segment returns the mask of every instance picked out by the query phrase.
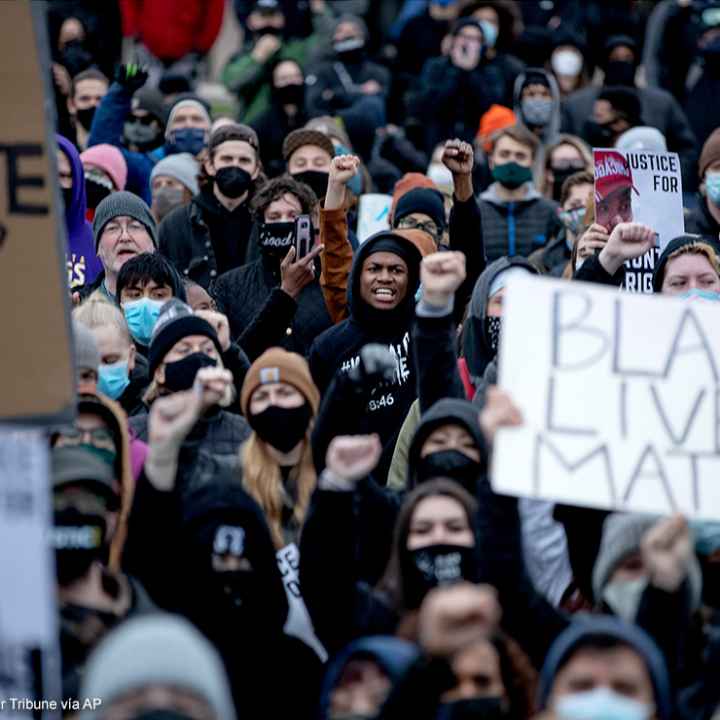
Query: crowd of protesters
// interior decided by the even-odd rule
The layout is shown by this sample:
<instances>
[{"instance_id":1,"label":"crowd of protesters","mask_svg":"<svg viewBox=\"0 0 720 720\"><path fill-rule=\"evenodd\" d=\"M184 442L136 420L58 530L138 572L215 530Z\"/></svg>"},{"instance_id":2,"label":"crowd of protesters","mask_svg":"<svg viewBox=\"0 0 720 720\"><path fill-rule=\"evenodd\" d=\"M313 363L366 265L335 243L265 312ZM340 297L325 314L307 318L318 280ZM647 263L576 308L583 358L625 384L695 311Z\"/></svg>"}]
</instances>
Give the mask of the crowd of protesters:
<instances>
[{"instance_id":1,"label":"crowd of protesters","mask_svg":"<svg viewBox=\"0 0 720 720\"><path fill-rule=\"evenodd\" d=\"M499 495L491 487L488 465L498 429L523 423L516 399L495 386L508 277L526 273L621 286L625 263L652 248L656 231L627 217L628 181L619 172L594 193L593 147L676 152L681 163L686 232L664 248L653 273L654 292L720 301L720 3L702 0L517 2L513 0L119 0L49 2L50 78L55 93L58 184L63 198L77 384L76 419L49 434L63 697L102 699L102 706L80 716L108 720L276 718L347 720L440 720L556 718L560 720L709 720L720 717L720 523L605 511ZM233 12L243 39L219 74L234 111L219 109L207 89L208 53ZM365 237L359 222L364 195L392 195L386 228Z\"/></svg>"}]
</instances>

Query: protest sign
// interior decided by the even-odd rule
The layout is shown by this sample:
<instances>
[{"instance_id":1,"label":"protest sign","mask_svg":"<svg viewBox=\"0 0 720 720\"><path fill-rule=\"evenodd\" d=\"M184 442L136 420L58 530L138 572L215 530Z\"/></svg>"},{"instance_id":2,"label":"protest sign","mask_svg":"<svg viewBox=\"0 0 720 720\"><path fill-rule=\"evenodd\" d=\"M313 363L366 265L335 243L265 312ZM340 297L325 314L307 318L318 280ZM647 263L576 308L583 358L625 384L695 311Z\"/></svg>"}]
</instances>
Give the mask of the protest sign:
<instances>
[{"instance_id":1,"label":"protest sign","mask_svg":"<svg viewBox=\"0 0 720 720\"><path fill-rule=\"evenodd\" d=\"M0 133L0 304L6 350L0 361L0 419L45 422L69 415L75 389L71 350L63 213L58 190L54 136L50 134L51 95L47 89L49 62L41 4L28 2L0 2L0 75L5 97L13 100L3 103L3 121Z\"/></svg>"},{"instance_id":2,"label":"protest sign","mask_svg":"<svg viewBox=\"0 0 720 720\"><path fill-rule=\"evenodd\" d=\"M626 277L624 288L632 292L652 293L652 274L659 254L672 239L685 233L684 225L681 172L679 159L676 153L662 153L646 151L624 151L604 149L594 149L595 191L595 204L596 222L610 230L619 222L637 222L646 224L657 232L657 245L642 257L626 262Z\"/></svg>"},{"instance_id":3,"label":"protest sign","mask_svg":"<svg viewBox=\"0 0 720 720\"><path fill-rule=\"evenodd\" d=\"M496 442L492 475L494 489L499 492L548 499L578 505L642 512L672 513L676 511L695 517L720 519L720 333L720 303L623 293L579 282L566 283L523 274L510 278L504 304L503 325L499 356L499 385L509 392L524 416L523 428L500 430Z\"/></svg>"},{"instance_id":4,"label":"protest sign","mask_svg":"<svg viewBox=\"0 0 720 720\"><path fill-rule=\"evenodd\" d=\"M27 711L36 707L12 700L42 703L43 717L59 717L59 713L51 711L59 709L59 659L56 642L54 567L48 541L48 530L51 520L48 481L48 443L41 430L25 430L4 426L0 430L0 565L0 698L0 717L40 717Z\"/></svg>"},{"instance_id":5,"label":"protest sign","mask_svg":"<svg viewBox=\"0 0 720 720\"><path fill-rule=\"evenodd\" d=\"M383 194L373 193L361 195L359 199L357 232L358 240L361 243L373 234L380 231L389 229L389 211L392 200L392 196Z\"/></svg>"}]
</instances>

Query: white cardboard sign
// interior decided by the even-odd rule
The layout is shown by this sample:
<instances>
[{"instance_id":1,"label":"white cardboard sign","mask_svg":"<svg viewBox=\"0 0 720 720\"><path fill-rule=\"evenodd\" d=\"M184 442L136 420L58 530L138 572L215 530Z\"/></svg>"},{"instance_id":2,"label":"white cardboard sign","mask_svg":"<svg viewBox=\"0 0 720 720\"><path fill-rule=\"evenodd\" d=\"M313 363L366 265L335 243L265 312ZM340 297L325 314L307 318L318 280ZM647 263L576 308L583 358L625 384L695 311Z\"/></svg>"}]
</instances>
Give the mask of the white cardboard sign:
<instances>
[{"instance_id":1,"label":"white cardboard sign","mask_svg":"<svg viewBox=\"0 0 720 720\"><path fill-rule=\"evenodd\" d=\"M501 333L499 385L510 393L525 418L523 428L501 430L496 439L492 474L494 490L507 494L543 498L576 505L665 514L678 511L692 517L720 519L720 304L624 293L584 283L558 281L522 274L509 279Z\"/></svg>"}]
</instances>

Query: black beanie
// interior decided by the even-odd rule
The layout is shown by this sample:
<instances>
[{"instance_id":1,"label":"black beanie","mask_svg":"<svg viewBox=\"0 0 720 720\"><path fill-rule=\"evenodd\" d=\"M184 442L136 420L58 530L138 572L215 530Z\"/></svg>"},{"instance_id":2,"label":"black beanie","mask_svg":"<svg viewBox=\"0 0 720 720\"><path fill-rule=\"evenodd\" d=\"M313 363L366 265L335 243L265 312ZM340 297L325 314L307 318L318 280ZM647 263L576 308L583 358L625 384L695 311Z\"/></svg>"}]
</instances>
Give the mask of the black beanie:
<instances>
[{"instance_id":1,"label":"black beanie","mask_svg":"<svg viewBox=\"0 0 720 720\"><path fill-rule=\"evenodd\" d=\"M439 191L429 188L415 188L401 196L397 203L394 213L393 222L396 228L401 219L413 213L422 213L427 215L433 220L440 231L444 231L446 225L443 195Z\"/></svg>"},{"instance_id":2,"label":"black beanie","mask_svg":"<svg viewBox=\"0 0 720 720\"><path fill-rule=\"evenodd\" d=\"M709 246L720 258L720 244L714 238L695 234L685 234L677 237L670 241L660 255L653 271L653 289L655 293L661 293L667 263L670 256L683 247L698 244L703 244Z\"/></svg>"},{"instance_id":3,"label":"black beanie","mask_svg":"<svg viewBox=\"0 0 720 720\"><path fill-rule=\"evenodd\" d=\"M632 126L642 125L642 107L640 99L636 91L632 88L621 86L611 86L605 88L597 97L598 100L604 100L610 103L614 110L624 115L628 121Z\"/></svg>"},{"instance_id":4,"label":"black beanie","mask_svg":"<svg viewBox=\"0 0 720 720\"><path fill-rule=\"evenodd\" d=\"M222 349L215 329L204 319L194 314L193 310L186 304L177 298L173 298L162 306L158 319L153 330L148 353L149 373L151 379L154 375L155 371L162 362L165 356L177 342L186 337L193 335L204 336L212 340L215 345L219 355L222 355Z\"/></svg>"}]
</instances>

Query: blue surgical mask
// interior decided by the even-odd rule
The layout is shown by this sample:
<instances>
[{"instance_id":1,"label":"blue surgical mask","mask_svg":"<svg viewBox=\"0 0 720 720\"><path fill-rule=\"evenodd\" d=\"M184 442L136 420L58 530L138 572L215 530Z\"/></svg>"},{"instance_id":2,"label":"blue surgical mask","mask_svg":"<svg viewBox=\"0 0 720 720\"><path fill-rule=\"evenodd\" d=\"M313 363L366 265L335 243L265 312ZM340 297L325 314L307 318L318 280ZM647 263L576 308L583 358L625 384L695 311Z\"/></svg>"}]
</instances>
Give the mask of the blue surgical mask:
<instances>
[{"instance_id":1,"label":"blue surgical mask","mask_svg":"<svg viewBox=\"0 0 720 720\"><path fill-rule=\"evenodd\" d=\"M201 128L183 128L169 132L166 142L166 150L168 154L183 153L187 152L196 157L207 145L207 131Z\"/></svg>"},{"instance_id":2,"label":"blue surgical mask","mask_svg":"<svg viewBox=\"0 0 720 720\"><path fill-rule=\"evenodd\" d=\"M560 720L646 720L651 716L653 708L645 704L619 694L606 687L598 687L593 690L575 693L561 697L556 704L556 717Z\"/></svg>"},{"instance_id":3,"label":"blue surgical mask","mask_svg":"<svg viewBox=\"0 0 720 720\"><path fill-rule=\"evenodd\" d=\"M693 288L677 296L683 299L701 300L715 302L720 301L720 293L713 291Z\"/></svg>"},{"instance_id":4,"label":"blue surgical mask","mask_svg":"<svg viewBox=\"0 0 720 720\"><path fill-rule=\"evenodd\" d=\"M479 23L482 29L484 38L484 43L487 47L494 48L498 35L498 28L492 23L487 20L480 19Z\"/></svg>"},{"instance_id":5,"label":"blue surgical mask","mask_svg":"<svg viewBox=\"0 0 720 720\"><path fill-rule=\"evenodd\" d=\"M135 341L144 346L149 346L153 329L158 318L160 310L164 303L160 301L152 300L148 298L141 298L141 299L124 303L123 310L131 334Z\"/></svg>"},{"instance_id":6,"label":"blue surgical mask","mask_svg":"<svg viewBox=\"0 0 720 720\"><path fill-rule=\"evenodd\" d=\"M705 186L707 194L711 201L714 205L720 207L720 172L707 172L705 178Z\"/></svg>"},{"instance_id":7,"label":"blue surgical mask","mask_svg":"<svg viewBox=\"0 0 720 720\"><path fill-rule=\"evenodd\" d=\"M100 364L98 371L98 382L97 387L100 392L116 401L124 392L130 382L127 361L120 361L112 364Z\"/></svg>"}]
</instances>

